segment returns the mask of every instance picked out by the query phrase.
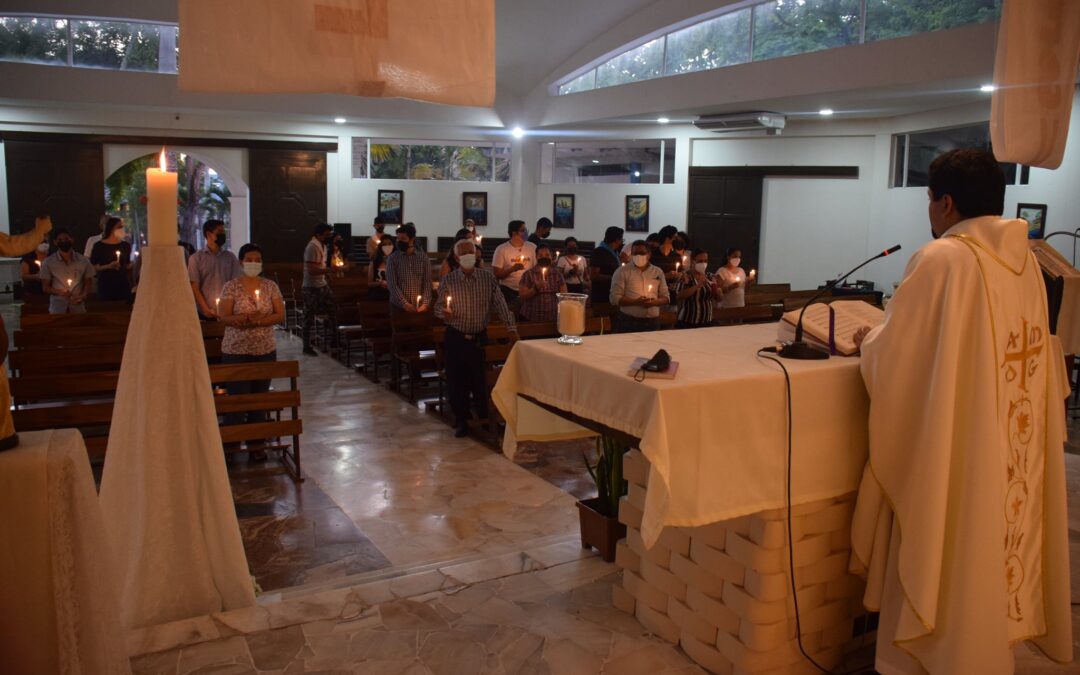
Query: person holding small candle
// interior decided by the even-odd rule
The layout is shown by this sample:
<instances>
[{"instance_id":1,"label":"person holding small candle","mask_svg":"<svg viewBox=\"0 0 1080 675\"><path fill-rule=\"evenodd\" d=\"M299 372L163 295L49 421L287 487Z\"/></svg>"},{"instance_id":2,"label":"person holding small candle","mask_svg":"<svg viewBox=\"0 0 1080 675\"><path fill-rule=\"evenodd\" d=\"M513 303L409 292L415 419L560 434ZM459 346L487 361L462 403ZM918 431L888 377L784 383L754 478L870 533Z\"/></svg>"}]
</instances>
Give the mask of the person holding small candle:
<instances>
[{"instance_id":1,"label":"person holding small candle","mask_svg":"<svg viewBox=\"0 0 1080 675\"><path fill-rule=\"evenodd\" d=\"M131 244L124 240L124 230L122 218L112 217L107 220L101 241L94 244L90 259L96 272L98 283L97 291L98 299L104 301L129 301L131 297L131 287L129 276L131 261Z\"/></svg>"},{"instance_id":2,"label":"person holding small candle","mask_svg":"<svg viewBox=\"0 0 1080 675\"><path fill-rule=\"evenodd\" d=\"M741 267L741 249L733 247L727 250L726 255L727 263L717 271L716 275L719 280L723 296L720 307L745 307L745 290L748 285L753 282L755 275L747 275Z\"/></svg>"},{"instance_id":3,"label":"person holding small candle","mask_svg":"<svg viewBox=\"0 0 1080 675\"><path fill-rule=\"evenodd\" d=\"M414 224L410 222L399 227L396 232L396 250L388 257L386 265L386 273L390 297L390 304L393 309L410 313L424 312L429 309L432 298L431 269L430 261L425 251L416 246L416 229Z\"/></svg>"},{"instance_id":4,"label":"person holding small candle","mask_svg":"<svg viewBox=\"0 0 1080 675\"><path fill-rule=\"evenodd\" d=\"M708 252L703 249L695 249L689 256L690 268L682 274L675 288L678 311L678 328L694 328L711 326L713 318L713 306L723 295L716 279L707 272L708 262Z\"/></svg>"},{"instance_id":5,"label":"person holding small candle","mask_svg":"<svg viewBox=\"0 0 1080 675\"><path fill-rule=\"evenodd\" d=\"M480 236L475 234L475 230L470 230L466 228L462 228L455 233L454 243L466 239L473 241L476 246L476 267L483 268L482 252L480 248ZM440 269L439 278L441 279L459 266L452 248L441 264Z\"/></svg>"},{"instance_id":6,"label":"person holding small candle","mask_svg":"<svg viewBox=\"0 0 1080 675\"><path fill-rule=\"evenodd\" d=\"M225 248L227 238L224 221L217 219L210 219L205 222L202 228L207 247L198 251L188 259L188 273L200 317L205 320L217 319L216 309L213 304L215 299L220 297L225 283L242 275L242 268L235 254Z\"/></svg>"},{"instance_id":7,"label":"person holding small candle","mask_svg":"<svg viewBox=\"0 0 1080 675\"><path fill-rule=\"evenodd\" d=\"M94 268L89 259L74 250L74 239L66 228L56 228L55 235L56 252L46 258L42 264L40 276L44 292L50 296L49 314L86 313L85 299L93 289Z\"/></svg>"},{"instance_id":8,"label":"person holding small candle","mask_svg":"<svg viewBox=\"0 0 1080 675\"><path fill-rule=\"evenodd\" d=\"M375 300L389 300L389 293L386 275L386 260L395 250L395 241L393 237L383 234L368 266L368 298Z\"/></svg>"},{"instance_id":9,"label":"person holding small candle","mask_svg":"<svg viewBox=\"0 0 1080 675\"><path fill-rule=\"evenodd\" d=\"M43 262L49 256L50 246L48 241L42 241L35 250L22 256L20 266L20 272L23 285L24 298L33 297L42 297L44 293L40 277L40 273Z\"/></svg>"},{"instance_id":10,"label":"person holding small candle","mask_svg":"<svg viewBox=\"0 0 1080 675\"><path fill-rule=\"evenodd\" d=\"M500 283L500 289L508 305L514 306L517 302L520 280L525 271L535 265L536 255L536 246L528 240L528 228L523 220L513 220L508 223L507 229L510 240L498 246L495 251L492 263L493 272Z\"/></svg>"},{"instance_id":11,"label":"person holding small candle","mask_svg":"<svg viewBox=\"0 0 1080 675\"><path fill-rule=\"evenodd\" d=\"M652 331L659 329L659 314L661 306L668 304L670 295L664 274L657 266L650 264L650 252L645 240L636 240L631 246L632 263L615 269L611 284L610 303L618 308L614 329L619 333Z\"/></svg>"},{"instance_id":12,"label":"person holding small candle","mask_svg":"<svg viewBox=\"0 0 1080 675\"><path fill-rule=\"evenodd\" d=\"M483 346L486 341L486 329L493 313L497 314L510 331L511 340L516 340L516 325L495 277L490 271L476 268L476 245L466 238L455 243L453 251L460 264L459 268L450 272L441 282L435 308L435 316L443 320L447 327L444 339L447 384L451 409L455 419L455 435L460 438L468 434L469 402L470 395L479 419L487 419L489 410Z\"/></svg>"},{"instance_id":13,"label":"person holding small candle","mask_svg":"<svg viewBox=\"0 0 1080 675\"><path fill-rule=\"evenodd\" d=\"M304 303L302 334L303 354L316 357L317 353L311 346L311 332L317 315L326 315L330 325L335 327L331 334L336 335L336 307L334 303L333 294L327 279L328 271L326 245L333 233L333 229L328 223L320 223L314 228L313 233L304 250L303 261L302 291Z\"/></svg>"},{"instance_id":14,"label":"person holding small candle","mask_svg":"<svg viewBox=\"0 0 1080 675\"><path fill-rule=\"evenodd\" d=\"M377 248L381 243L384 237L384 227L385 229L384 219L380 216L375 216L373 220L373 228L375 233L366 240L366 247L369 261L374 258Z\"/></svg>"},{"instance_id":15,"label":"person holding small candle","mask_svg":"<svg viewBox=\"0 0 1080 675\"><path fill-rule=\"evenodd\" d=\"M590 282L588 271L588 261L579 253L578 242L575 237L566 237L564 244L565 249L562 256L557 254L556 266L561 271L566 282L567 291L573 293L588 293Z\"/></svg>"},{"instance_id":16,"label":"person holding small candle","mask_svg":"<svg viewBox=\"0 0 1080 675\"><path fill-rule=\"evenodd\" d=\"M524 273L519 284L519 295L521 302L519 313L525 320L539 322L554 322L557 316L557 293L567 293L567 287L561 269L553 265L551 248L546 244L542 244L536 248L537 258L537 265Z\"/></svg>"},{"instance_id":17,"label":"person holding small candle","mask_svg":"<svg viewBox=\"0 0 1080 675\"><path fill-rule=\"evenodd\" d=\"M249 242L240 248L239 256L243 266L243 276L229 281L224 285L218 307L220 321L226 325L222 343L222 363L243 363L276 361L276 344L274 336L274 326L284 321L285 311L281 292L276 283L261 276L263 259L261 247ZM229 382L225 388L230 395L254 394L269 392L270 380ZM259 423L267 420L267 411L250 411L246 413L225 414L225 424ZM254 462L267 459L262 443L249 442L247 447Z\"/></svg>"}]
</instances>

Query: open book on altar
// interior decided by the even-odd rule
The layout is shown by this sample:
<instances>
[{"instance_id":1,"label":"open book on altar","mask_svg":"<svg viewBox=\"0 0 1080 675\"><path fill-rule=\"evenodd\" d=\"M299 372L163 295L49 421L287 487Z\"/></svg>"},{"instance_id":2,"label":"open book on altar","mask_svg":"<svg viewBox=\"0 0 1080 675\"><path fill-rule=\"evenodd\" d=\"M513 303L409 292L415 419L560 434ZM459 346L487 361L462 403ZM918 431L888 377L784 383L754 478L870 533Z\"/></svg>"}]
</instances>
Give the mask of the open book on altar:
<instances>
[{"instance_id":1,"label":"open book on altar","mask_svg":"<svg viewBox=\"0 0 1080 675\"><path fill-rule=\"evenodd\" d=\"M836 301L830 304L816 303L807 307L803 318L804 340L826 348L830 353L851 356L859 351L854 342L854 334L863 326L876 327L884 321L884 311L864 301ZM780 321L778 335L780 341L794 341L795 329L801 309L786 312Z\"/></svg>"}]
</instances>

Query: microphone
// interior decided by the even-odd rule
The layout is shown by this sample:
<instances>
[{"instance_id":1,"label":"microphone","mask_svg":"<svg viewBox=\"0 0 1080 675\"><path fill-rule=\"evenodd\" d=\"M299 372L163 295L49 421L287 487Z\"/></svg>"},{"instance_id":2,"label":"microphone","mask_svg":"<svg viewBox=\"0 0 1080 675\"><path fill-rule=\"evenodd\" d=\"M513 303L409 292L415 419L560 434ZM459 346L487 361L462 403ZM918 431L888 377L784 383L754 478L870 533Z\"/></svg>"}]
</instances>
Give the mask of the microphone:
<instances>
[{"instance_id":1,"label":"microphone","mask_svg":"<svg viewBox=\"0 0 1080 675\"><path fill-rule=\"evenodd\" d=\"M829 282L803 306L797 321L794 341L783 345L778 351L778 355L784 358L799 360L821 360L829 358L829 353L825 350L807 343L803 339L803 318L807 308L826 293L859 269L873 261L888 256L900 250L902 246L898 244L875 255L836 279Z\"/></svg>"}]
</instances>

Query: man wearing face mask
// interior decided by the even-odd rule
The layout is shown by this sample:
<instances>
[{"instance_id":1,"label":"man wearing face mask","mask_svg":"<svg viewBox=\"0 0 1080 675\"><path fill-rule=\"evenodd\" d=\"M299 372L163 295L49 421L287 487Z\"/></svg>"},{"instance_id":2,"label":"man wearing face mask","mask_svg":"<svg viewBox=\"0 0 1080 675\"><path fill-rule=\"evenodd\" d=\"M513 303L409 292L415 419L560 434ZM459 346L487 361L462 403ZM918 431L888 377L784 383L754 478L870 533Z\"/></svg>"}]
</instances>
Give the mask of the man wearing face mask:
<instances>
[{"instance_id":1,"label":"man wearing face mask","mask_svg":"<svg viewBox=\"0 0 1080 675\"><path fill-rule=\"evenodd\" d=\"M535 232L528 236L528 241L537 246L543 244L549 238L553 224L551 220L546 217L542 217L537 220Z\"/></svg>"},{"instance_id":2,"label":"man wearing face mask","mask_svg":"<svg viewBox=\"0 0 1080 675\"><path fill-rule=\"evenodd\" d=\"M375 257L376 250L383 237L384 229L384 219L380 216L376 216L373 221L373 226L375 233L373 236L368 237L366 244L367 253L369 261Z\"/></svg>"},{"instance_id":3,"label":"man wearing face mask","mask_svg":"<svg viewBox=\"0 0 1080 675\"><path fill-rule=\"evenodd\" d=\"M218 306L225 283L242 275L242 268L235 254L225 249L226 237L224 221L216 219L206 220L203 226L203 232L206 243L206 247L192 255L188 261L188 269L189 277L200 316L204 320L216 320Z\"/></svg>"},{"instance_id":4,"label":"man wearing face mask","mask_svg":"<svg viewBox=\"0 0 1080 675\"><path fill-rule=\"evenodd\" d=\"M595 306L609 303L612 276L623 263L620 253L623 247L624 229L616 226L611 226L606 229L603 242L594 249L589 262L589 277L592 281L591 288L590 302Z\"/></svg>"},{"instance_id":5,"label":"man wearing face mask","mask_svg":"<svg viewBox=\"0 0 1080 675\"><path fill-rule=\"evenodd\" d=\"M432 297L430 261L425 251L416 246L416 229L414 223L408 222L397 229L397 249L387 259L386 272L391 308L411 313L423 312L429 309Z\"/></svg>"},{"instance_id":6,"label":"man wearing face mask","mask_svg":"<svg viewBox=\"0 0 1080 675\"><path fill-rule=\"evenodd\" d=\"M524 273L519 286L519 296L521 300L520 314L526 321L541 322L555 322L557 317L557 306L556 293L567 293L567 286L561 270L553 264L552 251L548 244L544 243L537 247L537 265Z\"/></svg>"},{"instance_id":7,"label":"man wearing face mask","mask_svg":"<svg viewBox=\"0 0 1080 675\"><path fill-rule=\"evenodd\" d=\"M614 273L611 284L610 303L618 308L615 324L615 331L620 333L653 331L659 329L659 314L661 306L668 304L669 292L664 273L654 265L650 264L650 252L645 240L636 240L631 247L631 264L619 267Z\"/></svg>"},{"instance_id":8,"label":"man wearing face mask","mask_svg":"<svg viewBox=\"0 0 1080 675\"><path fill-rule=\"evenodd\" d=\"M302 332L303 353L312 356L318 355L311 346L311 333L316 315L325 315L330 326L336 326L336 314L332 291L327 280L328 271L326 246L332 235L333 229L328 223L321 223L314 228L312 237L306 245L303 258L303 269L302 290L304 305Z\"/></svg>"},{"instance_id":9,"label":"man wearing face mask","mask_svg":"<svg viewBox=\"0 0 1080 675\"><path fill-rule=\"evenodd\" d=\"M494 253L492 265L495 276L500 282L500 288L508 305L513 305L517 302L520 279L525 271L535 265L536 257L536 246L528 240L528 230L523 220L511 220L508 225L507 230L511 240L498 246Z\"/></svg>"},{"instance_id":10,"label":"man wearing face mask","mask_svg":"<svg viewBox=\"0 0 1080 675\"><path fill-rule=\"evenodd\" d=\"M442 279L434 314L443 320L447 327L444 340L447 382L451 408L455 418L455 436L462 437L468 434L469 400L470 394L479 419L487 419L489 410L484 363L484 344L486 340L486 329L494 310L510 331L511 340L516 340L516 325L495 277L491 272L476 267L476 246L470 239L456 241L453 251L460 265Z\"/></svg>"},{"instance_id":11,"label":"man wearing face mask","mask_svg":"<svg viewBox=\"0 0 1080 675\"><path fill-rule=\"evenodd\" d=\"M66 228L58 228L55 232L55 243L57 251L45 259L42 264L40 276L44 292L50 296L49 314L86 313L85 299L93 289L94 268L88 259L74 250L74 239Z\"/></svg>"}]
</instances>

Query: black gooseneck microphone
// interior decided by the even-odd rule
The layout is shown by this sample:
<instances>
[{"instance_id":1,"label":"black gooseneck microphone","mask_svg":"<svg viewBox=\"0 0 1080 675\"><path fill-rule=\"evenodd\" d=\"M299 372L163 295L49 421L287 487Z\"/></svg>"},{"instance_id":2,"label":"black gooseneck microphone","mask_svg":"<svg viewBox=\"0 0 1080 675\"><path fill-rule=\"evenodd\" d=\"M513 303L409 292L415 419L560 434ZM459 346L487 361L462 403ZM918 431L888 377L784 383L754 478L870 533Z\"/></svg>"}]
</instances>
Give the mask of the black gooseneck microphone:
<instances>
[{"instance_id":1,"label":"black gooseneck microphone","mask_svg":"<svg viewBox=\"0 0 1080 675\"><path fill-rule=\"evenodd\" d=\"M870 258L836 279L828 283L803 306L797 321L794 341L783 345L777 350L777 354L784 358L799 360L821 360L829 358L829 353L825 350L807 343L803 339L803 317L807 308L822 296L859 269L873 261L901 250L901 245L898 244Z\"/></svg>"}]
</instances>

